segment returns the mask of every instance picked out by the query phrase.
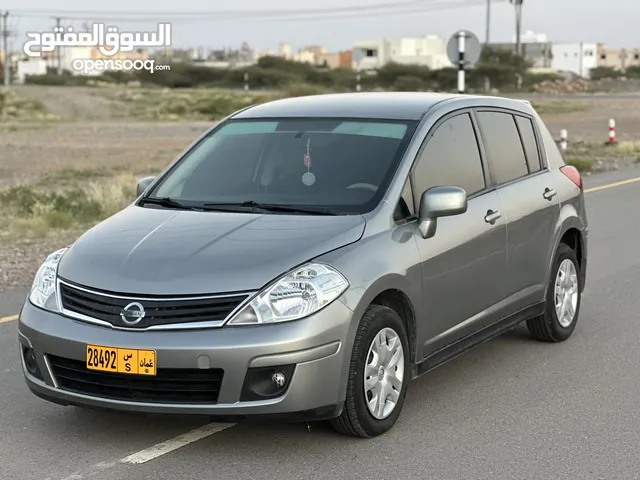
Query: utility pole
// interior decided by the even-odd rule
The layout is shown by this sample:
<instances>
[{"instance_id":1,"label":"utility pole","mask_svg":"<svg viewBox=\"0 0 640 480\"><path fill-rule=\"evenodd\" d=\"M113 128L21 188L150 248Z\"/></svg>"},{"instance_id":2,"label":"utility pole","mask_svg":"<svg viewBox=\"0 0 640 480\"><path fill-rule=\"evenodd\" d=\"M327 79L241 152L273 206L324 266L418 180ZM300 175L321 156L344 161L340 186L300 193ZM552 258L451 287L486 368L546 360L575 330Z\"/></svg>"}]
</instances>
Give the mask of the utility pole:
<instances>
[{"instance_id":1,"label":"utility pole","mask_svg":"<svg viewBox=\"0 0 640 480\"><path fill-rule=\"evenodd\" d=\"M4 72L3 70L4 86L7 87L10 83L10 78L9 57L10 55L8 47L9 30L8 29L8 20L9 12L7 11L1 15L1 19L0 28L2 32L3 47L3 62Z\"/></svg>"},{"instance_id":2,"label":"utility pole","mask_svg":"<svg viewBox=\"0 0 640 480\"><path fill-rule=\"evenodd\" d=\"M62 67L61 54L62 54L60 46L56 46L56 51L57 69L57 73L58 75L62 75ZM56 27L59 29L61 26L61 19L60 17L56 17Z\"/></svg>"},{"instance_id":3,"label":"utility pole","mask_svg":"<svg viewBox=\"0 0 640 480\"><path fill-rule=\"evenodd\" d=\"M515 6L516 28L516 52L515 52L517 56L521 56L521 34L522 12L522 8L523 0L510 0L510 3Z\"/></svg>"},{"instance_id":4,"label":"utility pole","mask_svg":"<svg viewBox=\"0 0 640 480\"><path fill-rule=\"evenodd\" d=\"M489 46L488 45L490 41L490 30L491 8L491 0L487 0L486 9L486 27L485 42L485 46Z\"/></svg>"}]
</instances>

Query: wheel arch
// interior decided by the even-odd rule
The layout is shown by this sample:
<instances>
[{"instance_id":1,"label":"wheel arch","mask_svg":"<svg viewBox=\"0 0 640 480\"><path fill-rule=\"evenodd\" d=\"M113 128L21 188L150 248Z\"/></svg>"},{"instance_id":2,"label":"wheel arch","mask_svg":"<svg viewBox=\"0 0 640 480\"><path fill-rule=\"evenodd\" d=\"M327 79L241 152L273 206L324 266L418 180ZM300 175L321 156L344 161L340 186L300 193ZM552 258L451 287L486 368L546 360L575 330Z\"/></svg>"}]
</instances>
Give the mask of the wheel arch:
<instances>
[{"instance_id":1,"label":"wheel arch","mask_svg":"<svg viewBox=\"0 0 640 480\"><path fill-rule=\"evenodd\" d=\"M579 273L581 280L581 293L584 289L586 277L587 249L585 226L578 216L566 216L563 220L556 236L552 252L548 264L548 271L550 276L552 272L553 262L558 248L561 243L568 245L576 254L579 265ZM545 298L547 293L545 290Z\"/></svg>"},{"instance_id":2,"label":"wheel arch","mask_svg":"<svg viewBox=\"0 0 640 480\"><path fill-rule=\"evenodd\" d=\"M406 285L407 279L400 275L394 274L380 278L369 286L360 298L353 311L356 321L352 329L354 337L359 323L369 306L374 305L384 306L392 309L399 315L405 327L409 344L411 363L411 377L415 377L415 368L417 352L418 324L417 319L419 315L420 307L419 299L412 297L410 285Z\"/></svg>"}]
</instances>

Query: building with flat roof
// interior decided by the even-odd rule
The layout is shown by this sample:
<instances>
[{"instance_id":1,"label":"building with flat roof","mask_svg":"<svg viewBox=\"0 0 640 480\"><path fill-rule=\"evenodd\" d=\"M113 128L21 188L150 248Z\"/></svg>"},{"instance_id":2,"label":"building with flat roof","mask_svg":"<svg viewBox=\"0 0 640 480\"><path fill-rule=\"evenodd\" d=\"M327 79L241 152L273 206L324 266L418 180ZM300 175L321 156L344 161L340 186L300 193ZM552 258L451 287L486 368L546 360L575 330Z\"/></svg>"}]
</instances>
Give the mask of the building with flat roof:
<instances>
[{"instance_id":1,"label":"building with flat roof","mask_svg":"<svg viewBox=\"0 0 640 480\"><path fill-rule=\"evenodd\" d=\"M590 43L581 42L579 43L557 43L552 45L552 56L551 65L553 69L559 72L570 72L585 78L589 78L592 69L598 67L598 44L594 42Z\"/></svg>"},{"instance_id":2,"label":"building with flat roof","mask_svg":"<svg viewBox=\"0 0 640 480\"><path fill-rule=\"evenodd\" d=\"M378 69L389 63L422 65L434 69L452 66L446 52L447 40L436 36L425 36L427 37L383 39L356 42L353 46L353 68L360 70Z\"/></svg>"}]
</instances>

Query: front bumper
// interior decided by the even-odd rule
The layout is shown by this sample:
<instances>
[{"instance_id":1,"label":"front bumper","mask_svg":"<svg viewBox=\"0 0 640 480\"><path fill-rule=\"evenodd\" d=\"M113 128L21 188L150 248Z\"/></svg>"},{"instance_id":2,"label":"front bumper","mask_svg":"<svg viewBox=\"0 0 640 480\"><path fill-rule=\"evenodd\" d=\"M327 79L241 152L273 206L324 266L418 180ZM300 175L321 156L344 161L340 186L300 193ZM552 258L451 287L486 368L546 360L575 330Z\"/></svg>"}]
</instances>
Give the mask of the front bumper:
<instances>
[{"instance_id":1,"label":"front bumper","mask_svg":"<svg viewBox=\"0 0 640 480\"><path fill-rule=\"evenodd\" d=\"M339 299L309 318L287 323L262 326L225 327L196 331L161 331L132 332L115 330L85 323L37 308L27 301L19 317L19 340L23 371L27 385L36 396L63 405L75 405L133 412L195 414L236 421L246 418L290 418L295 421L316 420L338 416L344 403L352 340L356 326L352 320L352 312ZM214 402L164 401L145 399L125 400L102 393L98 394L70 387L58 368L61 362L70 362L77 372L97 383L101 381L89 371L79 372L84 368L87 344L156 351L157 374L171 371L175 378L181 371L194 373L222 370L217 397ZM272 398L246 400L247 372L261 367L289 367L291 374L283 394ZM35 374L27 368L24 349L31 349L37 365ZM138 376L112 374L111 382L137 381ZM152 388L162 388L158 383Z\"/></svg>"}]
</instances>

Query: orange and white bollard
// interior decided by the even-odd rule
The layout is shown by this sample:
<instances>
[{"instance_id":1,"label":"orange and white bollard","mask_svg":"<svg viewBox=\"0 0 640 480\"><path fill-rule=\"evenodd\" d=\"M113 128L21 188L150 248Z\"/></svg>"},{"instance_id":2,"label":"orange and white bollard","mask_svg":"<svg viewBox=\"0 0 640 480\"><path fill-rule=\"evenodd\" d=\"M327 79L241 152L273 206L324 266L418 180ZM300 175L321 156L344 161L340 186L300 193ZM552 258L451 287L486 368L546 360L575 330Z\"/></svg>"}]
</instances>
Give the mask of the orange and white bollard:
<instances>
[{"instance_id":1,"label":"orange and white bollard","mask_svg":"<svg viewBox=\"0 0 640 480\"><path fill-rule=\"evenodd\" d=\"M609 122L609 136L607 144L612 145L616 143L615 123L615 119L610 119Z\"/></svg>"}]
</instances>

